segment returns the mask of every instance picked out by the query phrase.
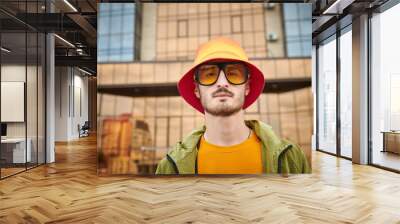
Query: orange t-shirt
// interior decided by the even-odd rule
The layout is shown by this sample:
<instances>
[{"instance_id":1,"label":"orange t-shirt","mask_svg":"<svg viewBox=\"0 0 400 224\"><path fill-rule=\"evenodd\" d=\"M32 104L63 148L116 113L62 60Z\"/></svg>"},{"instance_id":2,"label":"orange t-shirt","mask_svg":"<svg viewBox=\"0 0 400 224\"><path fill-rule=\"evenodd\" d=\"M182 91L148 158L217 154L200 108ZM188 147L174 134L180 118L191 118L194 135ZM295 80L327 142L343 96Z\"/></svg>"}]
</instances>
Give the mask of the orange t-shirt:
<instances>
[{"instance_id":1,"label":"orange t-shirt","mask_svg":"<svg viewBox=\"0 0 400 224\"><path fill-rule=\"evenodd\" d=\"M262 174L262 169L261 146L260 141L253 132L250 137L243 142L239 144L227 147L214 145L207 142L203 135L201 139L198 155L198 173L201 174Z\"/></svg>"}]
</instances>

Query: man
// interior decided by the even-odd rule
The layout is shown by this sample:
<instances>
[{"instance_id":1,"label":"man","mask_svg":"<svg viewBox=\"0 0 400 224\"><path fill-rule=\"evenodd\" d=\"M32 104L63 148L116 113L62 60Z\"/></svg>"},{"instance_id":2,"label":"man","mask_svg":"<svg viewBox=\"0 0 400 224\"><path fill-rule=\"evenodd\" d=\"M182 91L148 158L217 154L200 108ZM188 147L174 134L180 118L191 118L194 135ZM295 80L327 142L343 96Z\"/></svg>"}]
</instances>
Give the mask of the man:
<instances>
[{"instance_id":1,"label":"man","mask_svg":"<svg viewBox=\"0 0 400 224\"><path fill-rule=\"evenodd\" d=\"M178 84L179 94L195 109L204 114L205 124L201 129L195 130L185 138L177 143L158 164L156 174L250 174L273 173L310 173L310 168L303 152L298 146L276 136L269 125L256 120L244 120L244 109L251 105L263 91L264 85L264 77L262 73L256 66L249 62L244 50L233 40L227 38L219 37L206 43L198 49L194 65L183 77Z\"/></svg>"}]
</instances>

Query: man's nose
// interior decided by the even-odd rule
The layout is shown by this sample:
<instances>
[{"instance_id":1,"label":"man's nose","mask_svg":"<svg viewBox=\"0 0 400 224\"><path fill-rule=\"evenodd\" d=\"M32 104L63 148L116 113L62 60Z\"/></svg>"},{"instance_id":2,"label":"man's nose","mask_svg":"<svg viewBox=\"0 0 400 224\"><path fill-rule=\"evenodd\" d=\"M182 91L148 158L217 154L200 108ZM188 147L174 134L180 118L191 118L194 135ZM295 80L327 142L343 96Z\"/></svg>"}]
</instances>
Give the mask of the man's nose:
<instances>
[{"instance_id":1,"label":"man's nose","mask_svg":"<svg viewBox=\"0 0 400 224\"><path fill-rule=\"evenodd\" d=\"M218 88L219 88L223 87L228 88L229 84L229 83L226 79L224 72L221 70L217 81L216 84Z\"/></svg>"}]
</instances>

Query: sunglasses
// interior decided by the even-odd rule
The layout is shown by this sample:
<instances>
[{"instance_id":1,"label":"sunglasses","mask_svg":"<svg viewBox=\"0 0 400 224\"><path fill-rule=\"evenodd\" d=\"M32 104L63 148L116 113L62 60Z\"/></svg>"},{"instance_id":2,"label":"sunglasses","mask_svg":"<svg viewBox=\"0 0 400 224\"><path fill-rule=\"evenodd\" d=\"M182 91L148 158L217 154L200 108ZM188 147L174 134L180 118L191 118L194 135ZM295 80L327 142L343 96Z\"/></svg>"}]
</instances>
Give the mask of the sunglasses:
<instances>
[{"instance_id":1,"label":"sunglasses","mask_svg":"<svg viewBox=\"0 0 400 224\"><path fill-rule=\"evenodd\" d=\"M220 71L222 70L227 80L230 84L237 85L245 84L249 77L247 68L245 64L240 62L225 62L223 63L209 63L201 65L196 69L194 78L197 83L204 86L210 86L216 83L219 77Z\"/></svg>"}]
</instances>

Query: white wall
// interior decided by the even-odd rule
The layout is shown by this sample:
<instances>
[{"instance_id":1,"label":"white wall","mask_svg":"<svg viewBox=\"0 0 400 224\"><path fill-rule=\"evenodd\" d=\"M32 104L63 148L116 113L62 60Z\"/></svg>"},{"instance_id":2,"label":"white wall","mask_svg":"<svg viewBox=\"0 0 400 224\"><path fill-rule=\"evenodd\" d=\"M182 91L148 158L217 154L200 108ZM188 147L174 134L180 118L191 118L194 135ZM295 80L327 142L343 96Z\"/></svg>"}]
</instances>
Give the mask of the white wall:
<instances>
[{"instance_id":1,"label":"white wall","mask_svg":"<svg viewBox=\"0 0 400 224\"><path fill-rule=\"evenodd\" d=\"M26 69L25 65L2 65L1 68L1 81L18 81L25 82ZM12 123L7 123L7 136L10 137L25 137L25 123L23 122L10 122ZM1 108L1 110L5 110L7 108Z\"/></svg>"},{"instance_id":2,"label":"white wall","mask_svg":"<svg viewBox=\"0 0 400 224\"><path fill-rule=\"evenodd\" d=\"M68 93L68 87L70 82L70 78L68 74L68 67L56 67L55 70L55 141L68 141L68 116L69 118L68 109L69 107L68 102L69 98Z\"/></svg>"},{"instance_id":3,"label":"white wall","mask_svg":"<svg viewBox=\"0 0 400 224\"><path fill-rule=\"evenodd\" d=\"M25 88L25 82L9 82L1 81L1 108L5 108L1 110L1 122L25 122L24 116ZM36 105L33 106L36 108Z\"/></svg>"},{"instance_id":4,"label":"white wall","mask_svg":"<svg viewBox=\"0 0 400 224\"><path fill-rule=\"evenodd\" d=\"M78 124L83 125L88 119L88 78L81 72L75 68L69 67L56 67L56 76L55 107L55 141L67 141L79 138L78 128Z\"/></svg>"},{"instance_id":5,"label":"white wall","mask_svg":"<svg viewBox=\"0 0 400 224\"><path fill-rule=\"evenodd\" d=\"M38 157L40 163L44 163L45 155L44 157L45 143L44 137L45 133L44 126L45 126L44 107L45 92L44 87L44 76L41 66L33 66L29 65L27 66L19 64L3 64L1 67L1 82L24 82L26 86L26 97L26 101L22 102L23 106L17 110L21 113L26 114L26 121L24 117L21 122L6 122L7 126L7 138L24 138L26 135L29 140L31 150L32 160L34 163ZM9 110L13 110L13 107L1 107L2 112L15 113L17 111L6 111ZM24 89L20 90L20 94L24 94ZM4 97L8 98L7 95L2 95L2 99ZM2 92L4 94L3 89Z\"/></svg>"},{"instance_id":6,"label":"white wall","mask_svg":"<svg viewBox=\"0 0 400 224\"><path fill-rule=\"evenodd\" d=\"M28 73L34 68L31 66L25 67L25 65L2 65L1 68L1 81L11 81L26 82L25 78L26 74L26 69L28 69ZM7 122L7 137L25 137L25 122ZM8 108L1 108L1 110L5 110ZM29 98L29 91L27 94ZM30 120L30 117L27 118Z\"/></svg>"},{"instance_id":7,"label":"white wall","mask_svg":"<svg viewBox=\"0 0 400 224\"><path fill-rule=\"evenodd\" d=\"M73 82L74 88L74 96L72 96L74 100L74 108L72 108L73 114L72 112L71 127L72 127L71 131L71 135L76 139L79 135L78 130L77 128L78 124L83 125L85 121L88 121L88 80L87 76L84 77L80 75L75 74L74 77L74 84Z\"/></svg>"}]
</instances>

